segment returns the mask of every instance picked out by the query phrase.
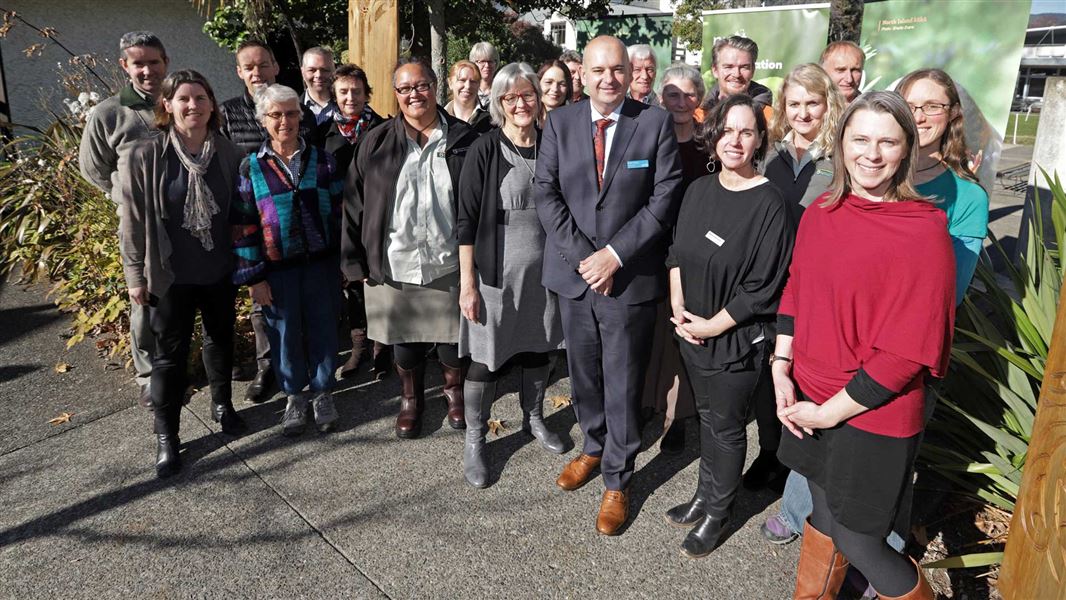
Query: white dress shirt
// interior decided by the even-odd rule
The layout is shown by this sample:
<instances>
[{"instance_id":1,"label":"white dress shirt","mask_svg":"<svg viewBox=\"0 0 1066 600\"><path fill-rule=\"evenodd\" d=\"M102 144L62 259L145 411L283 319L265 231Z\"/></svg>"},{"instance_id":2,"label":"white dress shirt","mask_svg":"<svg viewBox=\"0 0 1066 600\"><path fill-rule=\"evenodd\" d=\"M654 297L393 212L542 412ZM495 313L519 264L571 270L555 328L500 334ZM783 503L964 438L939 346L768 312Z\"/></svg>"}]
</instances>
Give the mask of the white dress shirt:
<instances>
[{"instance_id":1,"label":"white dress shirt","mask_svg":"<svg viewBox=\"0 0 1066 600\"><path fill-rule=\"evenodd\" d=\"M591 113L591 128L592 134L595 138L597 127L596 123L600 120L606 118L615 121L613 125L607 127L605 131L604 164L604 169L606 170L615 132L619 118L622 104L621 102L614 108L612 112L606 115L600 113L590 100L589 104ZM607 244L606 247L616 259L620 267L623 266L623 261L610 244Z\"/></svg>"}]
</instances>

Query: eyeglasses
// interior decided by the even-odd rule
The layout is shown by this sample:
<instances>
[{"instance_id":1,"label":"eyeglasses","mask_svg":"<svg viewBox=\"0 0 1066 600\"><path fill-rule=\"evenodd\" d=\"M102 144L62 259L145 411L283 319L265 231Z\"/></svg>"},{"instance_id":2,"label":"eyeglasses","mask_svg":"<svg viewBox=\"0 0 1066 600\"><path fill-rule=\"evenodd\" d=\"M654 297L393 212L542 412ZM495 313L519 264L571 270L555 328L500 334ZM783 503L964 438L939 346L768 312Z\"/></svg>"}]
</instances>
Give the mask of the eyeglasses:
<instances>
[{"instance_id":1,"label":"eyeglasses","mask_svg":"<svg viewBox=\"0 0 1066 600\"><path fill-rule=\"evenodd\" d=\"M302 115L301 111L296 110L294 111L275 112L265 113L264 116L269 118L273 120L290 119L299 119Z\"/></svg>"},{"instance_id":2,"label":"eyeglasses","mask_svg":"<svg viewBox=\"0 0 1066 600\"><path fill-rule=\"evenodd\" d=\"M479 66L491 65L495 65L497 61L493 60L478 60L473 62Z\"/></svg>"},{"instance_id":3,"label":"eyeglasses","mask_svg":"<svg viewBox=\"0 0 1066 600\"><path fill-rule=\"evenodd\" d=\"M919 106L908 104L913 114L914 112L920 111L926 116L938 116L943 114L952 106L951 104L933 103L927 103Z\"/></svg>"},{"instance_id":4,"label":"eyeglasses","mask_svg":"<svg viewBox=\"0 0 1066 600\"><path fill-rule=\"evenodd\" d=\"M434 83L422 81L413 85L406 85L394 88L396 93L401 96L407 96L416 91L419 93L424 93L430 90Z\"/></svg>"},{"instance_id":5,"label":"eyeglasses","mask_svg":"<svg viewBox=\"0 0 1066 600\"><path fill-rule=\"evenodd\" d=\"M502 103L508 107L514 107L519 99L521 98L525 105L532 105L536 103L537 97L535 93L529 92L530 93L518 94L508 94L501 97Z\"/></svg>"}]
</instances>

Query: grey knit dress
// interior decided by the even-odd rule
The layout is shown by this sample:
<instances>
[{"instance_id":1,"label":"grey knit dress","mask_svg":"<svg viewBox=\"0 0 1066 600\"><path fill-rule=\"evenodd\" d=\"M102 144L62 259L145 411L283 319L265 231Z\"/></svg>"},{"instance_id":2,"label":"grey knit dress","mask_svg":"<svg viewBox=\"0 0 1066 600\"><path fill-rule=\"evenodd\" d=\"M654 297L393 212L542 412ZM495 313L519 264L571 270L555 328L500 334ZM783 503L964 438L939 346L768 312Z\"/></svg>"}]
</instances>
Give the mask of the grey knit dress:
<instances>
[{"instance_id":1,"label":"grey knit dress","mask_svg":"<svg viewBox=\"0 0 1066 600\"><path fill-rule=\"evenodd\" d=\"M518 148L520 156L505 138L501 144L499 159L506 163L499 166L508 172L503 177L500 192L499 220L497 228L497 255L500 259L501 271L498 288L487 285L478 276L478 288L481 302L478 323L472 323L463 317L460 322L459 353L496 371L516 354L526 352L541 353L564 348L564 339L555 295L541 285L542 261L546 236L535 210L531 173L535 171L536 161L533 148Z\"/></svg>"}]
</instances>

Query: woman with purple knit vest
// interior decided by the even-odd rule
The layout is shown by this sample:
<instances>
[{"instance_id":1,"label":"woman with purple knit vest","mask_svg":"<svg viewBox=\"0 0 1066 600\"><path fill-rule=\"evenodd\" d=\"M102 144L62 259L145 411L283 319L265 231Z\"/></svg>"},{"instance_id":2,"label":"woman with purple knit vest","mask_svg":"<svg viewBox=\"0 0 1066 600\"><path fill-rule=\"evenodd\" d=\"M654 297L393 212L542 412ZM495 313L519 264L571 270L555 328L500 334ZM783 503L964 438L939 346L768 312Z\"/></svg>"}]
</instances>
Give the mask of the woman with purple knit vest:
<instances>
[{"instance_id":1,"label":"woman with purple knit vest","mask_svg":"<svg viewBox=\"0 0 1066 600\"><path fill-rule=\"evenodd\" d=\"M301 112L298 93L282 85L271 85L256 94L256 115L269 135L259 151L248 155L241 164L239 197L234 207L234 249L238 261L233 282L249 286L252 299L263 307L272 349L276 352L274 365L288 402L282 419L283 435L298 436L306 427L308 404L312 406L316 426L322 433L332 430L338 415L332 402L338 344L336 326L339 309L335 291L340 287L339 253L339 222L342 185L333 157L320 148L308 145L299 134Z\"/></svg>"}]
</instances>

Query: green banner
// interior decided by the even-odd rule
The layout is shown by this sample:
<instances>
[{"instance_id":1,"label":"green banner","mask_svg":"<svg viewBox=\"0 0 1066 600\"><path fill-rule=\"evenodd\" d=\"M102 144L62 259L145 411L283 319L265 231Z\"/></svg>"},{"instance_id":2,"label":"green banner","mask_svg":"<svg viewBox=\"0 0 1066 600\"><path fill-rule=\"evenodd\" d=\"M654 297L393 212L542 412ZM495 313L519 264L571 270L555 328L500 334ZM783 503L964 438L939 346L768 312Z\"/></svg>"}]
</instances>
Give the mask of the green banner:
<instances>
[{"instance_id":1,"label":"green banner","mask_svg":"<svg viewBox=\"0 0 1066 600\"><path fill-rule=\"evenodd\" d=\"M673 21L672 14L663 15L633 15L606 17L594 20L580 20L576 22L578 50L582 52L589 41L600 35L611 35L617 37L626 45L647 44L651 46L656 57L657 73L654 89L659 90L662 71L673 62L674 40L672 31Z\"/></svg>"},{"instance_id":2,"label":"green banner","mask_svg":"<svg viewBox=\"0 0 1066 600\"><path fill-rule=\"evenodd\" d=\"M703 16L703 50L701 70L709 88L715 81L712 71L711 51L715 41L720 38L736 35L747 37L755 41L759 48L754 80L770 88L776 96L785 75L797 64L818 61L826 43L829 24L829 3L718 11L704 11Z\"/></svg>"},{"instance_id":3,"label":"green banner","mask_svg":"<svg viewBox=\"0 0 1066 600\"><path fill-rule=\"evenodd\" d=\"M861 39L867 55L864 89L891 89L906 73L919 68L940 68L947 72L973 100L990 125L1002 136L1005 131L1019 67L1030 10L1030 1L973 0L949 2L926 0L890 0L865 3Z\"/></svg>"}]
</instances>

